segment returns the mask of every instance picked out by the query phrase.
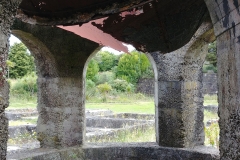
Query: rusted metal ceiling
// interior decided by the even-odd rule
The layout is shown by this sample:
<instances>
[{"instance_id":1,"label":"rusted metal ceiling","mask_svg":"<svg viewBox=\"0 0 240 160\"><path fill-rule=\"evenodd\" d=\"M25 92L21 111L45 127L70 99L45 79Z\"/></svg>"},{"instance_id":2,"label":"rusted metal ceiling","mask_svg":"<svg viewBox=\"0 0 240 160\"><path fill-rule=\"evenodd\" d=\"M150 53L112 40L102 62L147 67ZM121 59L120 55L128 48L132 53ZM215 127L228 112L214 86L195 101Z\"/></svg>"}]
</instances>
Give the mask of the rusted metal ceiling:
<instances>
[{"instance_id":1,"label":"rusted metal ceiling","mask_svg":"<svg viewBox=\"0 0 240 160\"><path fill-rule=\"evenodd\" d=\"M91 20L97 19L108 16L112 14L117 13L131 9L142 5L149 2L154 0L23 0L19 7L18 14L18 18L24 20L22 21L28 22L45 25L69 25L85 23Z\"/></svg>"},{"instance_id":2,"label":"rusted metal ceiling","mask_svg":"<svg viewBox=\"0 0 240 160\"><path fill-rule=\"evenodd\" d=\"M163 53L168 53L181 47L189 41L208 14L208 12L204 0L124 0L67 0L23 0L20 6L17 17L26 22L31 23L45 25L62 25L66 26L79 25L79 32L76 26L74 28L69 28L65 27L64 29L71 31L79 35L84 32L81 27L84 23L88 23L88 26L98 28L94 31L99 35L94 41L104 42L106 38L106 34L112 37L118 43L117 41L123 42L131 44L139 50L146 52L160 51ZM99 19L105 17L104 21L99 22L94 20ZM93 38L89 35L89 39Z\"/></svg>"}]
</instances>

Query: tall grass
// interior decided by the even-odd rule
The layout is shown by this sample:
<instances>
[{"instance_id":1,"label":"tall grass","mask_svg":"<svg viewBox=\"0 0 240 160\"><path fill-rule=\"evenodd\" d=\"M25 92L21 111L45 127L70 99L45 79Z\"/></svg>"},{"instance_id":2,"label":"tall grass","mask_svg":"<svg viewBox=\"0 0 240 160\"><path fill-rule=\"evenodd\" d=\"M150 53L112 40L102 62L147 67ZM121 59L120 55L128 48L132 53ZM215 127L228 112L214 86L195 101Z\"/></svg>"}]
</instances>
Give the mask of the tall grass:
<instances>
[{"instance_id":1,"label":"tall grass","mask_svg":"<svg viewBox=\"0 0 240 160\"><path fill-rule=\"evenodd\" d=\"M156 142L155 128L154 127L150 127L147 129L143 130L138 128L133 130L129 130L127 129L119 132L113 136L106 136L100 139L96 139L92 138L93 139L88 140L88 142L100 143L111 142L126 142L124 143L133 142Z\"/></svg>"},{"instance_id":2,"label":"tall grass","mask_svg":"<svg viewBox=\"0 0 240 160\"><path fill-rule=\"evenodd\" d=\"M204 95L204 105L218 105L218 99L217 95Z\"/></svg>"}]
</instances>

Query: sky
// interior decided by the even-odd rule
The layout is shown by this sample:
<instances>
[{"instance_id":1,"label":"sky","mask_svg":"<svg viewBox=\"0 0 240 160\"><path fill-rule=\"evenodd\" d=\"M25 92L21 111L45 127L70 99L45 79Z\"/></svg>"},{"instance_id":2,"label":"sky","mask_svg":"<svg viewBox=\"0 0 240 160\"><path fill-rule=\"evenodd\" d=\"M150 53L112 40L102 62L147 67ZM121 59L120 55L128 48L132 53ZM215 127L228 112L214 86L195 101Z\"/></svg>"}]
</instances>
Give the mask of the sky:
<instances>
[{"instance_id":1,"label":"sky","mask_svg":"<svg viewBox=\"0 0 240 160\"><path fill-rule=\"evenodd\" d=\"M108 51L112 53L117 55L122 54L125 52L120 52L112 48L108 47L104 47L100 50L104 51ZM10 43L11 47L14 43L20 43L21 41L16 37L12 35L11 35L10 39ZM131 45L129 45L123 44L128 47L129 52L130 52L134 50L136 49Z\"/></svg>"}]
</instances>

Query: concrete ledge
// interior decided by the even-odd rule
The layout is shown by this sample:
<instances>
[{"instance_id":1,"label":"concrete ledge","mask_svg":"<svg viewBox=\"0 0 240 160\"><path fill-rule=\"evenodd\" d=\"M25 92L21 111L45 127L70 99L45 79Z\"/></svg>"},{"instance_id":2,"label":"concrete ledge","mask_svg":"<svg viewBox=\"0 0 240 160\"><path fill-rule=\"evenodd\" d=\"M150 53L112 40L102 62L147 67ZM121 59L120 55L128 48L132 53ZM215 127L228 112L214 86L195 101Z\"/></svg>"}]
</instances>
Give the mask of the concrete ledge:
<instances>
[{"instance_id":1,"label":"concrete ledge","mask_svg":"<svg viewBox=\"0 0 240 160\"><path fill-rule=\"evenodd\" d=\"M58 160L115 160L181 160L179 159L186 160L216 160L220 159L217 149L215 149L203 146L196 147L195 149L189 149L171 148L161 147L154 143L124 143L126 144L118 143L107 143L103 144L88 144L81 147L74 147L63 149L45 149L41 148L39 149L30 150L24 153L9 155L7 157L8 160Z\"/></svg>"}]
</instances>

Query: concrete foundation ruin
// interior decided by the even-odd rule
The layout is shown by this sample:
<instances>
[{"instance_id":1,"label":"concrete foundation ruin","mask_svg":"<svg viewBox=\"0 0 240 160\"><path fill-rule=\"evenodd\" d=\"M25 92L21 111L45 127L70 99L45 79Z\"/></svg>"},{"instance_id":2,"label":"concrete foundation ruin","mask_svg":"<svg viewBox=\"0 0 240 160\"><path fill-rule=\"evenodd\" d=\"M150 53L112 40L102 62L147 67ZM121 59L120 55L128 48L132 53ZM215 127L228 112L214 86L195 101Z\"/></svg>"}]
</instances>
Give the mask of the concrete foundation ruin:
<instances>
[{"instance_id":1,"label":"concrete foundation ruin","mask_svg":"<svg viewBox=\"0 0 240 160\"><path fill-rule=\"evenodd\" d=\"M220 159L240 159L240 135L239 91L240 73L239 32L240 13L238 0L174 0L170 1L166 0L159 1L155 0L137 0L121 1L113 0L109 1L103 0L99 1L91 0L87 1L31 0L0 0L0 7L0 149L0 160L6 159L6 154L8 131L8 121L5 115L5 109L8 105L9 87L4 76L6 72L6 63L9 45L8 39L11 32L24 42L36 59L39 91L38 96L38 106L39 118L37 128L38 139L41 145L41 149L35 150L28 154L22 154L19 159L122 159L218 159L218 155L212 154L199 148L203 143L203 128L202 97L201 93L202 83L202 75L200 71L206 54L206 45L216 38L217 42L218 76L218 88L220 139ZM147 52L155 69L155 77L156 135L157 143L152 144L107 144L103 146L85 145L84 90L85 68L93 53L102 47L101 42L107 37L114 40L109 42L109 46L122 47L119 41L131 44L138 50ZM94 41L79 36L75 29L85 25L97 28L96 35L100 35ZM64 25L63 29L55 26L59 25Z\"/></svg>"}]
</instances>

